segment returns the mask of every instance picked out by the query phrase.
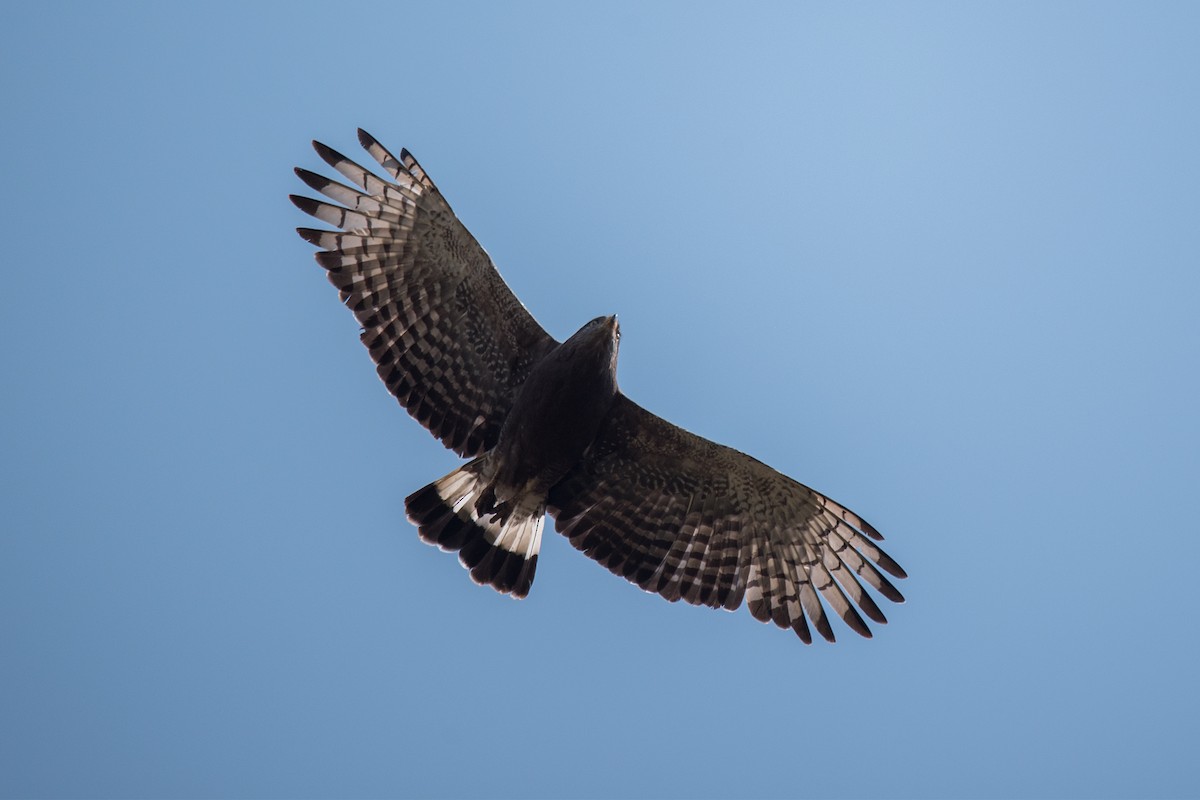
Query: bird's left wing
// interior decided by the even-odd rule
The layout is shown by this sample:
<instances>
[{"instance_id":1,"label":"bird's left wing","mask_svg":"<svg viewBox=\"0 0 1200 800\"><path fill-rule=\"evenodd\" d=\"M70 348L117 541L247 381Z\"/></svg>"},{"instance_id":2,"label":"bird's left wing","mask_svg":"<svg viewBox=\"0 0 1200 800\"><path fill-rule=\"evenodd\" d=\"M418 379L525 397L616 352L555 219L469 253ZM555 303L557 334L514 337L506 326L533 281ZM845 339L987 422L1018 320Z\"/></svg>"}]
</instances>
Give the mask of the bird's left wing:
<instances>
[{"instance_id":1,"label":"bird's left wing","mask_svg":"<svg viewBox=\"0 0 1200 800\"><path fill-rule=\"evenodd\" d=\"M835 639L821 600L860 635L871 636L856 607L877 623L887 620L859 580L890 600L903 603L903 597L878 568L903 579L905 571L874 543L882 537L872 526L841 505L744 454L680 429L619 394L593 445L581 461L550 491L549 504L558 528L575 547L626 579L667 599L735 610L745 600L754 618L791 629L806 642L812 641L807 619L827 641Z\"/></svg>"},{"instance_id":2,"label":"bird's left wing","mask_svg":"<svg viewBox=\"0 0 1200 800\"><path fill-rule=\"evenodd\" d=\"M534 319L506 285L484 250L458 219L427 174L405 149L397 158L366 132L359 130L360 143L393 179L385 180L323 144L313 142L319 157L355 184L355 188L298 167L296 173L308 185L341 205L292 195L293 202L305 212L342 230L297 229L302 237L322 249L315 255L363 328L361 336L389 390L409 412L448 447L469 458L493 447L518 389L535 363L557 344Z\"/></svg>"}]
</instances>

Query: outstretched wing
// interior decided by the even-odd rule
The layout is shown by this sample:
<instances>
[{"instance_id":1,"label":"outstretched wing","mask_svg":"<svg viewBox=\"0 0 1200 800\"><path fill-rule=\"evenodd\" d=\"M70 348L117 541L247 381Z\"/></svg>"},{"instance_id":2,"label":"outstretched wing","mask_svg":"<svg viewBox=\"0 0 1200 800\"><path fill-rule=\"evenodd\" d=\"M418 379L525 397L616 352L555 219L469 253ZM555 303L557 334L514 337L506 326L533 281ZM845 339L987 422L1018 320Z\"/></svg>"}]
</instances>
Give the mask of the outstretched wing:
<instances>
[{"instance_id":1,"label":"outstretched wing","mask_svg":"<svg viewBox=\"0 0 1200 800\"><path fill-rule=\"evenodd\" d=\"M619 395L597 438L584 459L551 490L549 501L558 528L577 548L627 580L668 599L734 610L745 600L754 618L793 630L806 643L812 639L807 620L830 642L835 638L820 598L858 634L872 635L857 609L879 624L887 621L863 583L894 602L904 602L901 594L878 569L903 579L905 572L873 542L883 537L865 521L839 504L742 453L687 432Z\"/></svg>"},{"instance_id":2,"label":"outstretched wing","mask_svg":"<svg viewBox=\"0 0 1200 800\"><path fill-rule=\"evenodd\" d=\"M295 169L302 181L341 205L299 196L290 198L300 209L341 231L298 228L299 235L323 250L315 255L362 327L361 339L368 348L383 382L409 412L450 449L472 458L494 446L515 394L534 364L557 344L537 323L502 280L485 251L461 223L425 172L405 149L396 158L366 132L359 130L360 143L394 180L385 180L321 143L312 143L320 157L359 188L354 188L303 169Z\"/></svg>"}]
</instances>

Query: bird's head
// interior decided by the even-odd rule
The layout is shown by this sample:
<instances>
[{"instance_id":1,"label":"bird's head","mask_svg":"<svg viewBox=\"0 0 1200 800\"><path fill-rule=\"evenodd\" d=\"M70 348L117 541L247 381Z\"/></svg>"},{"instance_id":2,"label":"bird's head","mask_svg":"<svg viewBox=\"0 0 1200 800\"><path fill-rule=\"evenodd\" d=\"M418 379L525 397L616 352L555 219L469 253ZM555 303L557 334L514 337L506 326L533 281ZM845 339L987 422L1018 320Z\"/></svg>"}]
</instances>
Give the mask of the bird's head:
<instances>
[{"instance_id":1,"label":"bird's head","mask_svg":"<svg viewBox=\"0 0 1200 800\"><path fill-rule=\"evenodd\" d=\"M607 364L612 373L615 374L620 338L620 329L616 315L598 317L583 325L565 344L568 349L588 353L601 362Z\"/></svg>"}]
</instances>

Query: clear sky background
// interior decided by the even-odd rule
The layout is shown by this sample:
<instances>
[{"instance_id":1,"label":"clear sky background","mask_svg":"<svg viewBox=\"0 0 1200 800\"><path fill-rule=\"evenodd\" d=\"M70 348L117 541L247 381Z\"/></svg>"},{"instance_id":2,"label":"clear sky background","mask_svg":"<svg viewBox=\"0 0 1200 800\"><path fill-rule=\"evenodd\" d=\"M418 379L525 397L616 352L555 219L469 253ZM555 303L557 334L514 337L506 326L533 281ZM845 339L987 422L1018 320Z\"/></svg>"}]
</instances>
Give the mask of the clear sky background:
<instances>
[{"instance_id":1,"label":"clear sky background","mask_svg":"<svg viewBox=\"0 0 1200 800\"><path fill-rule=\"evenodd\" d=\"M1196 617L1200 219L1200 6L1188 3L696 4L10 4L0 5L0 81L5 287L0 294L0 793L7 796L834 797L1180 797L1200 795ZM809 646L748 616L668 604L615 577L550 535L531 597L520 604L472 584L455 559L421 543L402 513L403 496L458 463L386 395L346 311L293 228L309 222L285 197L301 188L291 167L320 168L310 138L355 153L355 127L416 153L538 321L560 339L597 314L619 313L623 328L620 384L635 400L685 427L748 452L858 510L885 533L887 550L908 569L907 600L869 642L838 624L839 643Z\"/></svg>"}]
</instances>

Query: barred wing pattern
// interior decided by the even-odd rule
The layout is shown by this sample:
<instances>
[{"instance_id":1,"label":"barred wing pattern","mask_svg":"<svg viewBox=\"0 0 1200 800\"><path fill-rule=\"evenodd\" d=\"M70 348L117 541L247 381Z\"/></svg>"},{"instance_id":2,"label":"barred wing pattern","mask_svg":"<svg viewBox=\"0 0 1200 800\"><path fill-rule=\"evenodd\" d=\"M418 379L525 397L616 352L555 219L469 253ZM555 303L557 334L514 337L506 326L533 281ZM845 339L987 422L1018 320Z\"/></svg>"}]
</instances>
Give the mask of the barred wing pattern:
<instances>
[{"instance_id":1,"label":"barred wing pattern","mask_svg":"<svg viewBox=\"0 0 1200 800\"><path fill-rule=\"evenodd\" d=\"M357 189L297 167L296 173L306 184L341 205L292 195L298 208L341 231L299 228L300 235L323 250L315 256L362 327L361 339L368 348L383 381L408 412L458 455L473 457L493 447L516 394L534 364L557 344L537 323L504 282L484 250L461 223L425 172L405 149L396 158L366 132L359 130L360 143L394 180L388 182L323 144L312 143L320 158L356 185Z\"/></svg>"},{"instance_id":2,"label":"barred wing pattern","mask_svg":"<svg viewBox=\"0 0 1200 800\"><path fill-rule=\"evenodd\" d=\"M903 596L878 569L902 579L905 571L873 542L883 538L870 524L839 504L742 453L694 435L654 415L621 395L584 460L553 488L548 501L558 529L578 549L624 578L669 600L734 610L745 600L753 617L794 631L806 643L813 641L807 620L830 642L835 638L820 598L855 631L868 638L871 634L858 609L880 624L887 620L859 579L893 602L903 602Z\"/></svg>"}]
</instances>

